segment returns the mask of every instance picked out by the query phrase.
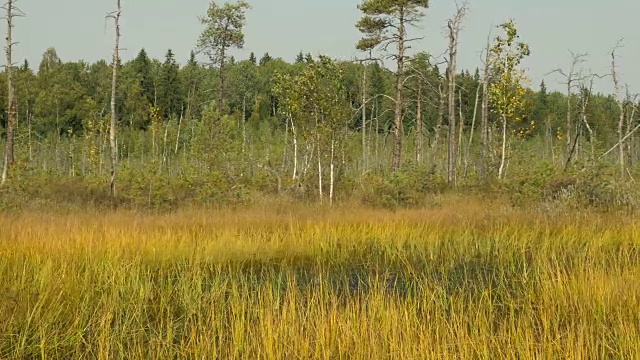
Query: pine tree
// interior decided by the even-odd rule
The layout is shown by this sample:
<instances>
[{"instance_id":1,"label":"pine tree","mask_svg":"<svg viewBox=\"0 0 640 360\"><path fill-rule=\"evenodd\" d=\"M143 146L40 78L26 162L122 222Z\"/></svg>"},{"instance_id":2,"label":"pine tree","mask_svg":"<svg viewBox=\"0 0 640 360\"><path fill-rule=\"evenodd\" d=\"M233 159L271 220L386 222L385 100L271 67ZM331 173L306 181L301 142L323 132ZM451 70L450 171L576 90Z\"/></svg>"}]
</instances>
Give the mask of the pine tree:
<instances>
[{"instance_id":1,"label":"pine tree","mask_svg":"<svg viewBox=\"0 0 640 360\"><path fill-rule=\"evenodd\" d=\"M133 61L133 70L137 77L141 88L143 93L147 100L151 104L156 104L156 96L154 87L154 83L152 75L151 66L151 61L148 56L146 51L143 47Z\"/></svg>"},{"instance_id":2,"label":"pine tree","mask_svg":"<svg viewBox=\"0 0 640 360\"><path fill-rule=\"evenodd\" d=\"M198 106L199 100L198 96L202 79L200 73L201 68L196 60L195 52L191 51L189 60L187 64L180 72L180 77L182 80L185 99L185 118L188 120L198 116L199 115Z\"/></svg>"},{"instance_id":3,"label":"pine tree","mask_svg":"<svg viewBox=\"0 0 640 360\"><path fill-rule=\"evenodd\" d=\"M219 89L219 105L220 109L226 109L226 87L225 68L228 58L228 51L232 48L242 49L245 41L243 30L245 24L246 18L245 12L252 7L245 1L241 0L234 4L226 2L223 6L219 6L212 1L207 12L207 16L200 19L202 24L206 26L198 41L198 48L208 56L212 63L217 65L219 69L220 82Z\"/></svg>"},{"instance_id":4,"label":"pine tree","mask_svg":"<svg viewBox=\"0 0 640 360\"><path fill-rule=\"evenodd\" d=\"M407 52L409 43L417 39L411 39L407 33L408 27L417 25L424 16L423 10L429 6L429 0L366 0L358 7L364 15L356 24L357 28L363 33L363 37L356 46L360 51L371 51L377 48L385 51L393 46L398 52L385 56L396 61L397 68L396 73L395 100L394 143L392 166L392 171L400 170L403 145L403 126L404 104L403 91L405 75L405 65L409 58Z\"/></svg>"},{"instance_id":5,"label":"pine tree","mask_svg":"<svg viewBox=\"0 0 640 360\"><path fill-rule=\"evenodd\" d=\"M190 53L189 59L187 63L187 66L197 66L198 64L197 59L196 61L196 56L195 51L192 50Z\"/></svg>"},{"instance_id":6,"label":"pine tree","mask_svg":"<svg viewBox=\"0 0 640 360\"><path fill-rule=\"evenodd\" d=\"M269 62L273 60L271 56L270 56L268 52L266 52L260 60L259 64L260 66L264 66Z\"/></svg>"},{"instance_id":7,"label":"pine tree","mask_svg":"<svg viewBox=\"0 0 640 360\"><path fill-rule=\"evenodd\" d=\"M179 76L179 67L175 60L175 56L170 48L166 54L164 63L161 68L161 76L158 83L158 101L157 106L163 109L163 115L166 117L176 116L180 113L182 105L182 91Z\"/></svg>"}]
</instances>

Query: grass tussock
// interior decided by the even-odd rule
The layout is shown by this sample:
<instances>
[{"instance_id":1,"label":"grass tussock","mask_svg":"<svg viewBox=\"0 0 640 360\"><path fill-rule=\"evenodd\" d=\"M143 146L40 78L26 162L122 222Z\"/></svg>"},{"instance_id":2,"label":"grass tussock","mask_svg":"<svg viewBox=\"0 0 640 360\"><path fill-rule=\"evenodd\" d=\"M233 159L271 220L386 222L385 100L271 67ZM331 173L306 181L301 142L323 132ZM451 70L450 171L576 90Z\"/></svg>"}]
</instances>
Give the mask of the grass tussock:
<instances>
[{"instance_id":1,"label":"grass tussock","mask_svg":"<svg viewBox=\"0 0 640 360\"><path fill-rule=\"evenodd\" d=\"M640 221L630 217L601 214L549 214L526 212L466 200L430 210L321 209L309 207L258 209L241 211L191 211L162 215L132 213L26 213L0 216L0 359L44 358L105 359L126 358L319 359L342 358L376 359L535 358L640 358Z\"/></svg>"}]
</instances>

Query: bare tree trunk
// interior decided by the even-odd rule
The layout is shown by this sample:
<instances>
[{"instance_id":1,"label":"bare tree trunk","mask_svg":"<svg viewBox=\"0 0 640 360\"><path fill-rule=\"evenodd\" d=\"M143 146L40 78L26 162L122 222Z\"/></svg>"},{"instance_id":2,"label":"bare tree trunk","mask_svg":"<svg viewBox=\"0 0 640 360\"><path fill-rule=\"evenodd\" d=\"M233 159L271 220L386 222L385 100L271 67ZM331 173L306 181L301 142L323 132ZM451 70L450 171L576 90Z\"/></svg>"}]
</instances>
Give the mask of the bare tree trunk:
<instances>
[{"instance_id":1,"label":"bare tree trunk","mask_svg":"<svg viewBox=\"0 0 640 360\"><path fill-rule=\"evenodd\" d=\"M417 125L416 132L416 161L418 164L422 164L423 154L423 143L424 137L423 130L422 107L422 87L420 83L418 83L418 92L416 120Z\"/></svg>"},{"instance_id":2,"label":"bare tree trunk","mask_svg":"<svg viewBox=\"0 0 640 360\"><path fill-rule=\"evenodd\" d=\"M289 141L288 143L289 135L289 115L286 115L285 122L284 143L284 145L282 155L281 172L285 174L287 164L288 154L288 149Z\"/></svg>"},{"instance_id":3,"label":"bare tree trunk","mask_svg":"<svg viewBox=\"0 0 640 360\"><path fill-rule=\"evenodd\" d=\"M70 171L69 173L71 177L75 177L75 167L74 146L74 138L70 136L69 141L69 155L70 167Z\"/></svg>"},{"instance_id":4,"label":"bare tree trunk","mask_svg":"<svg viewBox=\"0 0 640 360\"><path fill-rule=\"evenodd\" d=\"M247 138L246 127L246 93L243 98L243 103L242 124L242 154L244 155L246 151Z\"/></svg>"},{"instance_id":5,"label":"bare tree trunk","mask_svg":"<svg viewBox=\"0 0 640 360\"><path fill-rule=\"evenodd\" d=\"M570 77L567 83L567 111L565 136L566 136L565 148L567 153L570 152L572 140L571 137L571 100L572 86L571 79Z\"/></svg>"},{"instance_id":6,"label":"bare tree trunk","mask_svg":"<svg viewBox=\"0 0 640 360\"><path fill-rule=\"evenodd\" d=\"M445 93L443 89L443 84L439 84L438 92L439 97L438 112L436 124L434 131L433 152L433 161L440 160L438 155L440 150L440 132L444 121L445 101Z\"/></svg>"},{"instance_id":7,"label":"bare tree trunk","mask_svg":"<svg viewBox=\"0 0 640 360\"><path fill-rule=\"evenodd\" d=\"M224 113L226 108L225 103L225 73L224 69L226 61L226 46L223 41L223 45L221 46L220 59L220 63L219 76L220 80L219 95L219 103L218 107L221 112L221 116L223 112Z\"/></svg>"},{"instance_id":8,"label":"bare tree trunk","mask_svg":"<svg viewBox=\"0 0 640 360\"><path fill-rule=\"evenodd\" d=\"M335 141L332 134L331 144L330 163L330 184L329 205L333 207L334 199L334 193L335 173L334 168L335 168L334 164L335 142Z\"/></svg>"},{"instance_id":9,"label":"bare tree trunk","mask_svg":"<svg viewBox=\"0 0 640 360\"><path fill-rule=\"evenodd\" d=\"M581 117L582 121L587 129L589 133L589 142L591 150L591 160L595 159L595 149L596 135L589 123L587 116L587 112L593 85L593 78L591 81L591 85L589 89L583 89L584 94L583 95L581 111Z\"/></svg>"},{"instance_id":10,"label":"bare tree trunk","mask_svg":"<svg viewBox=\"0 0 640 360\"><path fill-rule=\"evenodd\" d=\"M450 30L450 44L449 50L450 54L449 65L446 76L448 83L448 155L447 172L448 184L455 186L456 184L456 168L457 152L455 140L456 130L456 117L455 108L456 104L455 93L455 55L454 51L455 45L455 39L451 28L451 24L449 24Z\"/></svg>"},{"instance_id":11,"label":"bare tree trunk","mask_svg":"<svg viewBox=\"0 0 640 360\"><path fill-rule=\"evenodd\" d=\"M565 161L564 171L566 172L568 169L571 162L575 155L576 158L578 149L579 139L581 131L581 126L578 126L577 130L576 128L576 133L573 140L572 145L569 151L566 162Z\"/></svg>"},{"instance_id":12,"label":"bare tree trunk","mask_svg":"<svg viewBox=\"0 0 640 360\"><path fill-rule=\"evenodd\" d=\"M627 134L631 133L633 126L633 121L634 121L637 108L633 103L629 94L627 100L631 109L631 110L627 118L627 121L625 133ZM626 143L627 155L626 154L628 168L632 168L634 164L633 152L635 144L633 137L632 136L631 140Z\"/></svg>"},{"instance_id":13,"label":"bare tree trunk","mask_svg":"<svg viewBox=\"0 0 640 360\"><path fill-rule=\"evenodd\" d=\"M478 106L481 86L481 84L479 84L476 91L476 95L475 99L474 110L471 127L470 131L469 142L467 146L466 152L465 163L464 161L465 167L464 172L466 177L468 173L468 164L474 137L475 126L476 122Z\"/></svg>"},{"instance_id":14,"label":"bare tree trunk","mask_svg":"<svg viewBox=\"0 0 640 360\"><path fill-rule=\"evenodd\" d=\"M379 122L379 106L377 101L375 102L374 103L374 112L371 114L375 113L375 160L376 166L379 170L380 164L380 160L379 149L380 145Z\"/></svg>"},{"instance_id":15,"label":"bare tree trunk","mask_svg":"<svg viewBox=\"0 0 640 360\"><path fill-rule=\"evenodd\" d=\"M611 72L616 94L616 101L620 110L617 133L618 131L618 140L620 175L621 179L625 177L625 141L626 139L624 131L625 109L625 100L623 96L616 66L616 58L615 51L621 46L619 42L611 53L612 62L611 65Z\"/></svg>"},{"instance_id":16,"label":"bare tree trunk","mask_svg":"<svg viewBox=\"0 0 640 360\"><path fill-rule=\"evenodd\" d=\"M555 160L556 158L555 153L555 149L553 132L551 126L551 117L552 116L548 115L546 120L547 122L547 126L548 132L547 130L548 135L549 149L551 158L551 162L555 167Z\"/></svg>"},{"instance_id":17,"label":"bare tree trunk","mask_svg":"<svg viewBox=\"0 0 640 360\"><path fill-rule=\"evenodd\" d=\"M363 63L363 70L362 93L362 126L361 130L362 140L362 157L363 163L362 165L363 169L363 173L367 171L368 166L367 161L367 151L366 124L367 120L366 115L366 101L367 93L366 89L367 83L367 71L366 64Z\"/></svg>"},{"instance_id":18,"label":"bare tree trunk","mask_svg":"<svg viewBox=\"0 0 640 360\"><path fill-rule=\"evenodd\" d=\"M499 179L502 179L505 171L507 139L507 121L506 116L502 116L502 142L501 161L498 176Z\"/></svg>"},{"instance_id":19,"label":"bare tree trunk","mask_svg":"<svg viewBox=\"0 0 640 360\"><path fill-rule=\"evenodd\" d=\"M447 73L448 77L448 88L449 110L448 108L449 122L448 151L448 181L450 185L457 186L457 173L458 147L456 141L456 85L457 65L458 41L461 24L467 8L466 1L462 6L458 6L456 13L453 18L449 20L447 24L449 36L449 44L448 49L449 55Z\"/></svg>"},{"instance_id":20,"label":"bare tree trunk","mask_svg":"<svg viewBox=\"0 0 640 360\"><path fill-rule=\"evenodd\" d=\"M27 112L28 132L28 143L29 157L29 161L33 161L33 157L32 138L32 118L31 120L32 115L30 113L29 108L27 108Z\"/></svg>"},{"instance_id":21,"label":"bare tree trunk","mask_svg":"<svg viewBox=\"0 0 640 360\"><path fill-rule=\"evenodd\" d=\"M457 155L458 167L460 164L464 155L462 144L465 125L465 120L463 112L462 103L462 93L461 89L458 93L459 99L458 114L459 118L458 123L459 121L458 130L458 140L456 149L457 149Z\"/></svg>"},{"instance_id":22,"label":"bare tree trunk","mask_svg":"<svg viewBox=\"0 0 640 360\"><path fill-rule=\"evenodd\" d=\"M17 107L13 85L13 64L12 60L14 44L12 38L13 24L13 20L16 15L15 13L14 0L8 0L5 6L6 12L7 27L6 46L6 58L7 84L8 100L7 115L8 115L6 131L6 138L4 164L0 181L0 186L6 182L11 168L15 160L14 149L14 141L15 137L14 132L17 121Z\"/></svg>"},{"instance_id":23,"label":"bare tree trunk","mask_svg":"<svg viewBox=\"0 0 640 360\"><path fill-rule=\"evenodd\" d=\"M392 162L392 171L398 171L401 167L403 144L403 90L404 76L405 56L406 46L405 41L406 34L404 14L402 10L400 14L398 33L398 49L397 66L395 90L396 94L395 101L394 141L394 146Z\"/></svg>"},{"instance_id":24,"label":"bare tree trunk","mask_svg":"<svg viewBox=\"0 0 640 360\"><path fill-rule=\"evenodd\" d=\"M313 161L313 159L315 148L315 143L309 141L306 145L306 149L305 154L303 158L304 159L301 177L305 178L310 168Z\"/></svg>"},{"instance_id":25,"label":"bare tree trunk","mask_svg":"<svg viewBox=\"0 0 640 360\"><path fill-rule=\"evenodd\" d=\"M294 161L293 174L292 179L295 181L298 177L298 143L297 132L293 118L291 114L290 113L289 118L291 123L292 137L294 154L293 155L293 163Z\"/></svg>"},{"instance_id":26,"label":"bare tree trunk","mask_svg":"<svg viewBox=\"0 0 640 360\"><path fill-rule=\"evenodd\" d=\"M162 153L162 161L158 172L161 173L163 167L167 167L168 170L168 155L169 151L167 145L168 139L167 141L169 128L172 120L173 115L171 115L169 119L166 122L164 126L164 131Z\"/></svg>"},{"instance_id":27,"label":"bare tree trunk","mask_svg":"<svg viewBox=\"0 0 640 360\"><path fill-rule=\"evenodd\" d=\"M622 139L606 152L598 158L600 158L605 157L617 148L636 133L640 128L640 124L639 124L625 136Z\"/></svg>"},{"instance_id":28,"label":"bare tree trunk","mask_svg":"<svg viewBox=\"0 0 640 360\"><path fill-rule=\"evenodd\" d=\"M565 148L565 155L572 151L573 146L572 127L571 98L575 82L583 80L584 78L577 78L576 69L577 66L585 61L586 53L578 54L571 52L572 61L567 74L561 69L556 69L551 73L557 73L563 76L566 80L565 84L567 88L566 98L567 106L566 126L565 133L566 131Z\"/></svg>"},{"instance_id":29,"label":"bare tree trunk","mask_svg":"<svg viewBox=\"0 0 640 360\"><path fill-rule=\"evenodd\" d=\"M489 110L489 94L491 61L490 52L490 35L488 36L485 52L485 58L482 88L482 98L481 121L480 129L481 135L481 148L480 171L480 181L486 181L488 177L488 167L489 145L489 130L488 126Z\"/></svg>"},{"instance_id":30,"label":"bare tree trunk","mask_svg":"<svg viewBox=\"0 0 640 360\"><path fill-rule=\"evenodd\" d=\"M117 4L117 9L113 16L115 23L115 42L113 58L113 64L111 100L111 117L109 138L111 151L111 169L110 190L112 198L116 196L116 176L118 156L117 141L117 124L116 103L117 89L118 69L120 61L119 51L120 45L120 19L122 11L121 8L121 0L116 0Z\"/></svg>"},{"instance_id":31,"label":"bare tree trunk","mask_svg":"<svg viewBox=\"0 0 640 360\"><path fill-rule=\"evenodd\" d=\"M182 124L183 120L184 112L184 107L183 105L181 112L178 122L177 132L176 139L174 155L178 155L179 147L179 143L181 131Z\"/></svg>"},{"instance_id":32,"label":"bare tree trunk","mask_svg":"<svg viewBox=\"0 0 640 360\"><path fill-rule=\"evenodd\" d=\"M319 198L320 204L322 204L324 199L323 185L322 166L321 149L320 144L320 140L319 136L318 129L316 129L316 137L317 145L316 143L317 149L317 154L318 176L318 188Z\"/></svg>"}]
</instances>

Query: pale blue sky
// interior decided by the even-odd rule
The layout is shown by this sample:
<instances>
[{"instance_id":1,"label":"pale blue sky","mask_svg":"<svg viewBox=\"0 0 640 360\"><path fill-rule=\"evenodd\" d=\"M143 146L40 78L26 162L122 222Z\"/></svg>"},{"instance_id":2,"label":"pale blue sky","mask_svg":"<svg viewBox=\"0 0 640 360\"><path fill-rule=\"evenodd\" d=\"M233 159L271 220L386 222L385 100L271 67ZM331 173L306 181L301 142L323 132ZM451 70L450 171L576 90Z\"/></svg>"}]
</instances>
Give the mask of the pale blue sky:
<instances>
[{"instance_id":1,"label":"pale blue sky","mask_svg":"<svg viewBox=\"0 0 640 360\"><path fill-rule=\"evenodd\" d=\"M558 67L565 67L569 61L568 50L590 53L589 62L584 66L600 73L608 73L610 61L608 53L618 40L624 37L626 46L620 50L620 70L623 80L631 85L632 90L640 91L640 30L637 25L640 14L640 0L471 0L471 6L461 39L460 67L472 69L480 65L480 52L484 46L490 27L512 17L518 23L523 40L530 43L533 54L525 63L536 88L544 74ZM266 50L273 56L292 60L299 51L327 54L342 59L349 59L359 55L353 47L360 36L354 24L360 16L356 6L361 0L248 0L254 7L248 14L245 50L235 52L236 58L244 58L252 50L259 58ZM19 0L18 4L28 17L16 21L15 38L20 42L16 50L16 60L28 58L35 68L47 47L55 47L63 60L84 60L92 62L102 58L109 58L112 44L112 23L105 24L104 15L114 8L115 0ZM180 62L184 62L203 28L196 17L205 14L210 0L122 0L124 9L123 18L123 58L130 59L144 46L152 57L162 58L168 48L173 49ZM427 51L433 54L442 54L446 48L443 26L454 11L453 0L432 0L420 34L426 38L413 49ZM607 79L597 86L600 91L611 91ZM557 77L549 76L547 81L551 87L557 87Z\"/></svg>"}]
</instances>

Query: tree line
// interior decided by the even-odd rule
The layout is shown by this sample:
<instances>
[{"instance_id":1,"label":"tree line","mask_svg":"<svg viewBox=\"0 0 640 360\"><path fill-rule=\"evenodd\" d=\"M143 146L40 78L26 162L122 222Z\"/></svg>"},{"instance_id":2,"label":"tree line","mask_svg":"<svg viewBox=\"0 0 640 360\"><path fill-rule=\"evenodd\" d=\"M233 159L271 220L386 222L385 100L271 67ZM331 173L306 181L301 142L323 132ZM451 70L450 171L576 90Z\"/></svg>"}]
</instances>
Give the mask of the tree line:
<instances>
[{"instance_id":1,"label":"tree line","mask_svg":"<svg viewBox=\"0 0 640 360\"><path fill-rule=\"evenodd\" d=\"M61 179L100 179L110 174L110 193L115 196L116 168L125 188L144 188L152 195L150 176L170 184L178 180L190 193L209 188L208 197L227 190L263 191L303 193L332 204L337 192L348 193L374 174L385 176L418 169L452 187L469 183L483 184L503 178L523 164L546 164L559 173L603 163L615 170L619 181L633 180L639 158L637 99L625 90L616 67L616 51L611 52L611 74L590 74L580 67L585 55L574 55L567 70L555 70L566 78L567 93L548 91L544 82L534 89L519 62L533 53L521 38L514 20L499 25L485 46L483 68L457 69L458 40L469 4L460 5L447 23L449 44L445 62L425 52L408 53L414 41L408 30L421 24L429 3L425 0L364 0L359 8L364 16L355 24L364 36L355 46L363 55L355 61L339 61L326 56L299 53L291 63L266 53L238 60L232 50L244 47L243 28L251 5L243 1L219 5L213 1L201 21L203 30L187 63L181 66L170 48L163 59L151 59L143 48L132 61L121 61L117 42L111 62L62 61L54 48L46 49L37 68L26 62L8 67L0 76L0 123L5 146L4 178L18 182L44 175ZM594 93L593 80L606 75L616 84L616 94ZM10 32L17 14L14 0L5 5ZM117 0L117 11L109 15L116 21L117 41L121 38L118 22L125 13ZM12 45L10 33L7 46L7 64L12 64ZM198 54L207 60L199 63Z\"/></svg>"}]
</instances>

